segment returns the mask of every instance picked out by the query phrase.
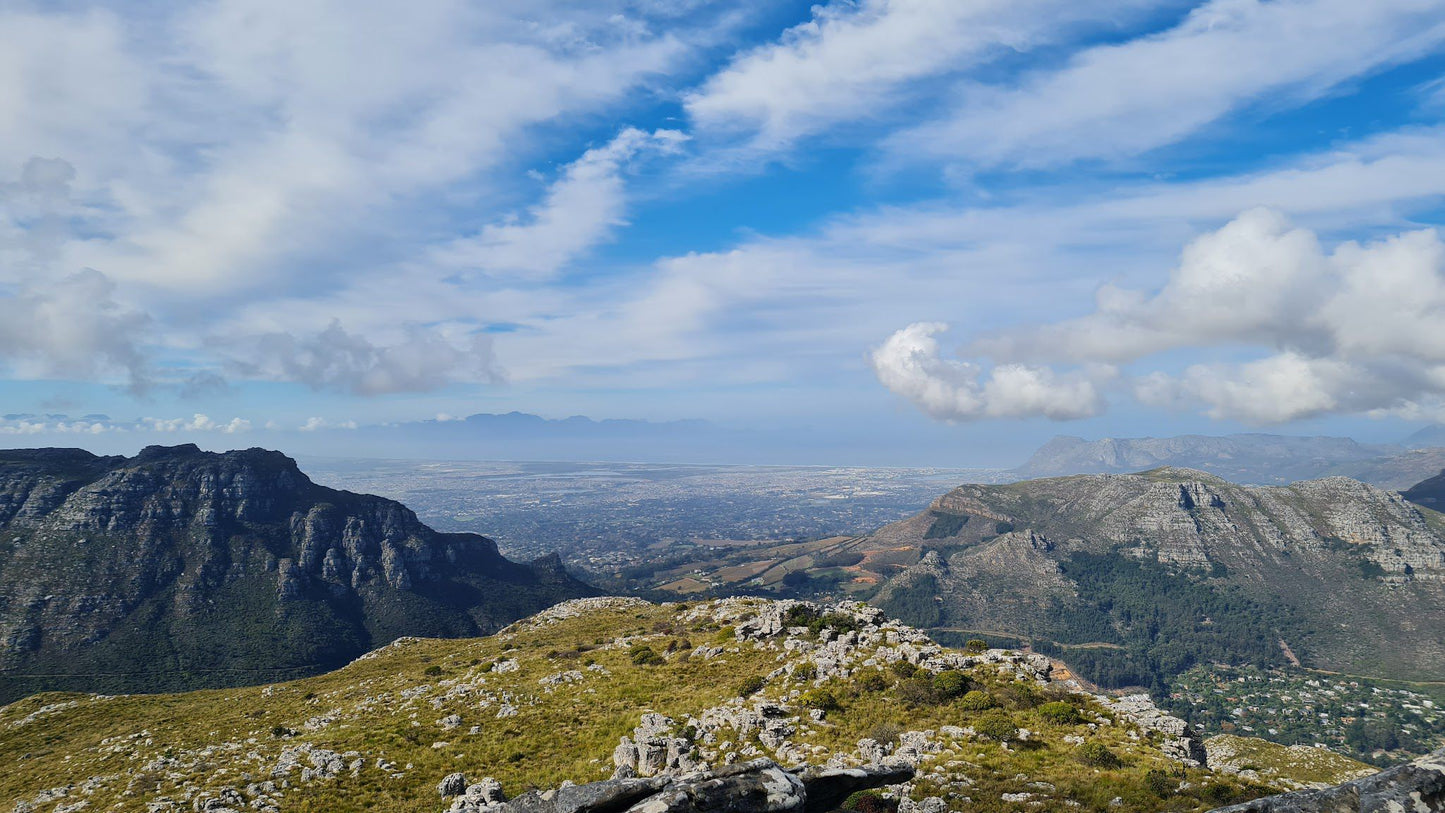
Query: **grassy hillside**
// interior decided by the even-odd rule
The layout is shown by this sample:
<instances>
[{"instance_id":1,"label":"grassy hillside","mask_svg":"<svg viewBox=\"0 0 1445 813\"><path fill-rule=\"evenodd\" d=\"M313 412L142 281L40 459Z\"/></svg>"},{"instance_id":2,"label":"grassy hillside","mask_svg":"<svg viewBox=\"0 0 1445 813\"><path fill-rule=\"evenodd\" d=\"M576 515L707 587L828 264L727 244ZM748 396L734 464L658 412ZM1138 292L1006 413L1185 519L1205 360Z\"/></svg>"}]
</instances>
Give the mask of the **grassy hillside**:
<instances>
[{"instance_id":1,"label":"grassy hillside","mask_svg":"<svg viewBox=\"0 0 1445 813\"><path fill-rule=\"evenodd\" d=\"M1164 734L1139 724L1122 705L1069 691L1040 677L1038 663L1006 652L949 654L911 630L853 604L831 609L744 599L705 603L649 605L634 599L571 602L488 638L461 640L404 639L327 675L275 685L150 696L37 695L0 710L0 799L19 800L18 810L49 811L84 800L87 810L192 810L211 799L264 811L441 811L446 805L434 788L447 773L497 777L507 793L611 776L614 748L635 730L649 711L667 716L664 736L678 738L692 759L713 764L765 754L789 762L854 764L889 750L918 760L920 777L906 790L917 797L940 795L953 807L984 811L1016 809L1003 794L1028 794L1047 808L1072 800L1084 809L1193 811L1272 792L1268 783L1181 765L1164 754ZM760 708L767 725L753 730L737 721Z\"/></svg>"}]
</instances>

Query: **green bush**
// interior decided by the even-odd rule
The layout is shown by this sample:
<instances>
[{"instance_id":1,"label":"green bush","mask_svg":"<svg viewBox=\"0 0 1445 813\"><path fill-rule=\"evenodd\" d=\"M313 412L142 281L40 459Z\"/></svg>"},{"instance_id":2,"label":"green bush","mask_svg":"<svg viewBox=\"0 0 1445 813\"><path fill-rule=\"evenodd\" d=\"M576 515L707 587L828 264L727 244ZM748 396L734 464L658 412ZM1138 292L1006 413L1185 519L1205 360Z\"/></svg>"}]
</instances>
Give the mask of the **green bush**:
<instances>
[{"instance_id":1,"label":"green bush","mask_svg":"<svg viewBox=\"0 0 1445 813\"><path fill-rule=\"evenodd\" d=\"M441 666L433 664L427 667L424 671L424 675L430 677L440 676L443 671Z\"/></svg>"},{"instance_id":2,"label":"green bush","mask_svg":"<svg viewBox=\"0 0 1445 813\"><path fill-rule=\"evenodd\" d=\"M899 806L898 800L885 798L878 790L863 790L851 794L843 803L841 808L859 813L896 813Z\"/></svg>"},{"instance_id":3,"label":"green bush","mask_svg":"<svg viewBox=\"0 0 1445 813\"><path fill-rule=\"evenodd\" d=\"M889 667L895 674L902 678L909 678L918 672L918 667L907 661L899 660L891 663Z\"/></svg>"},{"instance_id":4,"label":"green bush","mask_svg":"<svg viewBox=\"0 0 1445 813\"><path fill-rule=\"evenodd\" d=\"M979 735L1001 742L1010 740L1017 734L1017 727L1011 716L1006 711L994 709L984 713L975 722L973 727Z\"/></svg>"},{"instance_id":5,"label":"green bush","mask_svg":"<svg viewBox=\"0 0 1445 813\"><path fill-rule=\"evenodd\" d=\"M800 702L807 708L827 711L840 709L841 705L833 691L826 687L816 687L801 693Z\"/></svg>"},{"instance_id":6,"label":"green bush","mask_svg":"<svg viewBox=\"0 0 1445 813\"><path fill-rule=\"evenodd\" d=\"M664 658L648 646L644 645L639 645L632 648L629 653L632 663L636 665L655 665L665 663Z\"/></svg>"},{"instance_id":7,"label":"green bush","mask_svg":"<svg viewBox=\"0 0 1445 813\"><path fill-rule=\"evenodd\" d=\"M918 676L899 681L895 687L895 692L898 699L911 706L922 707L936 705L940 700L931 680L923 676Z\"/></svg>"},{"instance_id":8,"label":"green bush","mask_svg":"<svg viewBox=\"0 0 1445 813\"><path fill-rule=\"evenodd\" d=\"M1100 768L1116 768L1122 765L1120 758L1101 743L1092 741L1083 744L1076 749L1075 756L1078 761L1088 766Z\"/></svg>"},{"instance_id":9,"label":"green bush","mask_svg":"<svg viewBox=\"0 0 1445 813\"><path fill-rule=\"evenodd\" d=\"M737 695L741 697L748 697L755 694L763 688L765 684L764 679L760 676L754 675L746 678L740 683L737 689Z\"/></svg>"},{"instance_id":10,"label":"green bush","mask_svg":"<svg viewBox=\"0 0 1445 813\"><path fill-rule=\"evenodd\" d=\"M1145 785L1152 793L1160 798L1167 798L1175 794L1178 788L1178 782L1163 771L1152 769L1145 776Z\"/></svg>"},{"instance_id":11,"label":"green bush","mask_svg":"<svg viewBox=\"0 0 1445 813\"><path fill-rule=\"evenodd\" d=\"M872 739L881 744L896 744L899 740L901 734L903 730L900 726L891 722L880 722L872 727L869 731L867 736Z\"/></svg>"},{"instance_id":12,"label":"green bush","mask_svg":"<svg viewBox=\"0 0 1445 813\"><path fill-rule=\"evenodd\" d=\"M969 639L965 645L965 649L970 652L979 653L983 652L988 649L987 642L981 639Z\"/></svg>"},{"instance_id":13,"label":"green bush","mask_svg":"<svg viewBox=\"0 0 1445 813\"><path fill-rule=\"evenodd\" d=\"M963 709L973 711L983 711L994 707L996 703L992 697L986 692L979 690L973 690L966 693L958 703Z\"/></svg>"},{"instance_id":14,"label":"green bush","mask_svg":"<svg viewBox=\"0 0 1445 813\"><path fill-rule=\"evenodd\" d=\"M935 692L943 699L950 699L961 696L969 690L971 683L970 679L963 673L955 670L948 670L939 673L932 678L932 686Z\"/></svg>"},{"instance_id":15,"label":"green bush","mask_svg":"<svg viewBox=\"0 0 1445 813\"><path fill-rule=\"evenodd\" d=\"M809 662L797 665L792 672L792 677L797 680L804 681L810 681L816 678L817 672L815 664Z\"/></svg>"},{"instance_id":16,"label":"green bush","mask_svg":"<svg viewBox=\"0 0 1445 813\"><path fill-rule=\"evenodd\" d=\"M859 688L866 691L876 692L885 690L889 684L888 680L882 672L874 670L865 673L858 677L856 682Z\"/></svg>"},{"instance_id":17,"label":"green bush","mask_svg":"<svg viewBox=\"0 0 1445 813\"><path fill-rule=\"evenodd\" d=\"M1081 719L1077 709L1068 703L1061 701L1054 701L1042 704L1037 709L1041 717L1050 722L1061 725L1070 725L1078 723Z\"/></svg>"},{"instance_id":18,"label":"green bush","mask_svg":"<svg viewBox=\"0 0 1445 813\"><path fill-rule=\"evenodd\" d=\"M1005 704L1014 709L1026 709L1033 708L1041 704L1044 698L1039 690L1032 684L1017 681L1000 688L1000 694Z\"/></svg>"}]
</instances>

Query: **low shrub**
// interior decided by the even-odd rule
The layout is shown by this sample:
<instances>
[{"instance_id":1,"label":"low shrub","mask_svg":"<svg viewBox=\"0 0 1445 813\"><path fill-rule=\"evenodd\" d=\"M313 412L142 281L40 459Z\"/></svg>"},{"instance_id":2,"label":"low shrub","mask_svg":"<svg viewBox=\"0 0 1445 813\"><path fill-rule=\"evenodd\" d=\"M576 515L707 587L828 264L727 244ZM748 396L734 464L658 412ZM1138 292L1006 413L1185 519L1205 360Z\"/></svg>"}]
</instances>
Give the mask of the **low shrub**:
<instances>
[{"instance_id":1,"label":"low shrub","mask_svg":"<svg viewBox=\"0 0 1445 813\"><path fill-rule=\"evenodd\" d=\"M932 681L925 677L919 676L899 681L895 687L895 693L899 700L911 706L922 707L936 705L939 701L939 697L934 688Z\"/></svg>"},{"instance_id":2,"label":"low shrub","mask_svg":"<svg viewBox=\"0 0 1445 813\"><path fill-rule=\"evenodd\" d=\"M973 690L968 692L960 699L959 704L963 709L971 711L983 711L994 707L997 705L992 696L985 692L980 690Z\"/></svg>"},{"instance_id":3,"label":"low shrub","mask_svg":"<svg viewBox=\"0 0 1445 813\"><path fill-rule=\"evenodd\" d=\"M899 806L898 800L885 798L878 790L864 790L852 793L844 802L841 808L859 813L896 813Z\"/></svg>"},{"instance_id":4,"label":"low shrub","mask_svg":"<svg viewBox=\"0 0 1445 813\"><path fill-rule=\"evenodd\" d=\"M665 659L650 647L645 645L639 645L632 648L629 652L630 658L633 664L638 665L655 665L665 663Z\"/></svg>"},{"instance_id":5,"label":"low shrub","mask_svg":"<svg viewBox=\"0 0 1445 813\"><path fill-rule=\"evenodd\" d=\"M741 697L748 697L755 694L763 688L765 684L764 678L755 674L744 679L737 687L737 695Z\"/></svg>"},{"instance_id":6,"label":"low shrub","mask_svg":"<svg viewBox=\"0 0 1445 813\"><path fill-rule=\"evenodd\" d=\"M1068 703L1061 701L1052 701L1039 706L1037 710L1041 717L1050 722L1061 725L1071 725L1080 722L1081 718L1076 708Z\"/></svg>"},{"instance_id":7,"label":"low shrub","mask_svg":"<svg viewBox=\"0 0 1445 813\"><path fill-rule=\"evenodd\" d=\"M837 697L832 690L826 687L816 687L803 692L799 701L807 708L827 711L840 709L841 705Z\"/></svg>"},{"instance_id":8,"label":"low shrub","mask_svg":"<svg viewBox=\"0 0 1445 813\"><path fill-rule=\"evenodd\" d=\"M1152 793L1160 798L1167 798L1175 794L1178 788L1178 781L1159 769L1153 769L1147 772L1144 781L1146 786Z\"/></svg>"},{"instance_id":9,"label":"low shrub","mask_svg":"<svg viewBox=\"0 0 1445 813\"><path fill-rule=\"evenodd\" d=\"M932 686L936 694L941 698L946 700L964 695L970 688L972 681L964 674L956 670L946 670L935 675L932 680Z\"/></svg>"},{"instance_id":10,"label":"low shrub","mask_svg":"<svg viewBox=\"0 0 1445 813\"><path fill-rule=\"evenodd\" d=\"M1075 758L1081 763L1092 767L1103 768L1117 768L1123 764L1120 758L1101 743L1092 741L1079 746L1075 752Z\"/></svg>"},{"instance_id":11,"label":"low shrub","mask_svg":"<svg viewBox=\"0 0 1445 813\"><path fill-rule=\"evenodd\" d=\"M907 661L899 660L891 663L888 668L901 678L909 678L914 676L919 670L917 666Z\"/></svg>"},{"instance_id":12,"label":"low shrub","mask_svg":"<svg viewBox=\"0 0 1445 813\"><path fill-rule=\"evenodd\" d=\"M888 688L889 682L887 678L881 671L874 670L866 672L857 678L856 683L860 690L875 692L882 691Z\"/></svg>"},{"instance_id":13,"label":"low shrub","mask_svg":"<svg viewBox=\"0 0 1445 813\"><path fill-rule=\"evenodd\" d=\"M867 735L870 738L881 744L896 744L903 730L900 726L891 722L881 722L872 726Z\"/></svg>"},{"instance_id":14,"label":"low shrub","mask_svg":"<svg viewBox=\"0 0 1445 813\"><path fill-rule=\"evenodd\" d=\"M1013 739L1018 729L1011 715L1002 710L996 709L983 713L974 723L974 729L980 735L996 741L1003 742Z\"/></svg>"}]
</instances>

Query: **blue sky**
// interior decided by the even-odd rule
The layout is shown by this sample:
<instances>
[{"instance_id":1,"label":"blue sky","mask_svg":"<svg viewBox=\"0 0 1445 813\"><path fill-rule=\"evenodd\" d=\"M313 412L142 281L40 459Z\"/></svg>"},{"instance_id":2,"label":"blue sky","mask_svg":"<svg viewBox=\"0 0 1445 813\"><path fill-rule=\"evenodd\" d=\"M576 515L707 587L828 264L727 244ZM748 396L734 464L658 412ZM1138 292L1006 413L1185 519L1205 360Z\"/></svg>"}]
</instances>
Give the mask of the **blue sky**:
<instances>
[{"instance_id":1,"label":"blue sky","mask_svg":"<svg viewBox=\"0 0 1445 813\"><path fill-rule=\"evenodd\" d=\"M356 429L484 412L708 422L750 438L808 434L792 462L990 465L1014 461L1055 432L1089 437L1269 431L1396 439L1445 415L1445 250L1440 233L1445 170L1445 2L1329 0L858 0L832 3L597 0L593 2L225 0L206 3L0 2L0 396L8 445L70 444L125 452L156 441L354 452ZM672 459L644 443L618 456ZM756 457L779 463L776 445L760 441Z\"/></svg>"}]
</instances>

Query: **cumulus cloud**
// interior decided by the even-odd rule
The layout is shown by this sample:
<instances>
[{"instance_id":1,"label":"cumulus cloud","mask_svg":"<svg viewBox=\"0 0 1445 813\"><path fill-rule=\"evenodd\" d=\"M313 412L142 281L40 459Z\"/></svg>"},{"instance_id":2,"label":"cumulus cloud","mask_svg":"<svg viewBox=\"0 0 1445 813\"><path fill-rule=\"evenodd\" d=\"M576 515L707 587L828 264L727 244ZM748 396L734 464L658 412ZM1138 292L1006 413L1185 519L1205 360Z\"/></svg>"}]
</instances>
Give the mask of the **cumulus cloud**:
<instances>
[{"instance_id":1,"label":"cumulus cloud","mask_svg":"<svg viewBox=\"0 0 1445 813\"><path fill-rule=\"evenodd\" d=\"M1049 368L1014 364L999 364L986 373L975 363L942 358L935 335L948 329L942 323L915 323L895 333L871 354L871 364L880 381L891 390L907 398L930 416L945 420L1042 416L1057 420L1085 418L1099 413L1102 404L1094 381L1079 373L1060 375Z\"/></svg>"},{"instance_id":2,"label":"cumulus cloud","mask_svg":"<svg viewBox=\"0 0 1445 813\"><path fill-rule=\"evenodd\" d=\"M234 418L227 422L218 422L203 414L197 413L189 418L179 418L165 419L148 417L140 419L136 425L139 429L152 432L173 433L219 432L225 434L235 434L250 431L252 427L250 420Z\"/></svg>"},{"instance_id":3,"label":"cumulus cloud","mask_svg":"<svg viewBox=\"0 0 1445 813\"><path fill-rule=\"evenodd\" d=\"M1326 252L1314 232L1294 226L1280 213L1256 208L1189 244L1166 282L1154 293L1107 287L1098 293L1094 313L1077 319L980 337L964 348L967 356L993 359L997 365L1044 364L1158 366L1157 356L1171 350L1245 359L1193 364L1178 372L1144 369L1127 382L1135 397L1146 404L1176 408L1202 407L1209 416L1265 425L1330 414L1445 418L1445 244L1434 229L1411 231L1369 243L1345 242ZM924 411L942 417L990 417L989 411L977 407L976 367L968 362L940 362L931 338L939 325L914 325L898 333L875 353L875 368L884 385L916 402ZM1080 391L1074 397L1097 408L1096 393ZM1033 368L1044 381L1047 367Z\"/></svg>"},{"instance_id":4,"label":"cumulus cloud","mask_svg":"<svg viewBox=\"0 0 1445 813\"><path fill-rule=\"evenodd\" d=\"M491 339L478 333L455 340L435 330L412 326L400 340L389 344L376 344L364 336L348 332L338 322L334 322L316 334L298 336L289 332L270 333L251 339L250 356L234 362L246 374L302 383L312 389L362 395L430 391L457 381L497 382L503 377L494 360Z\"/></svg>"}]
</instances>

